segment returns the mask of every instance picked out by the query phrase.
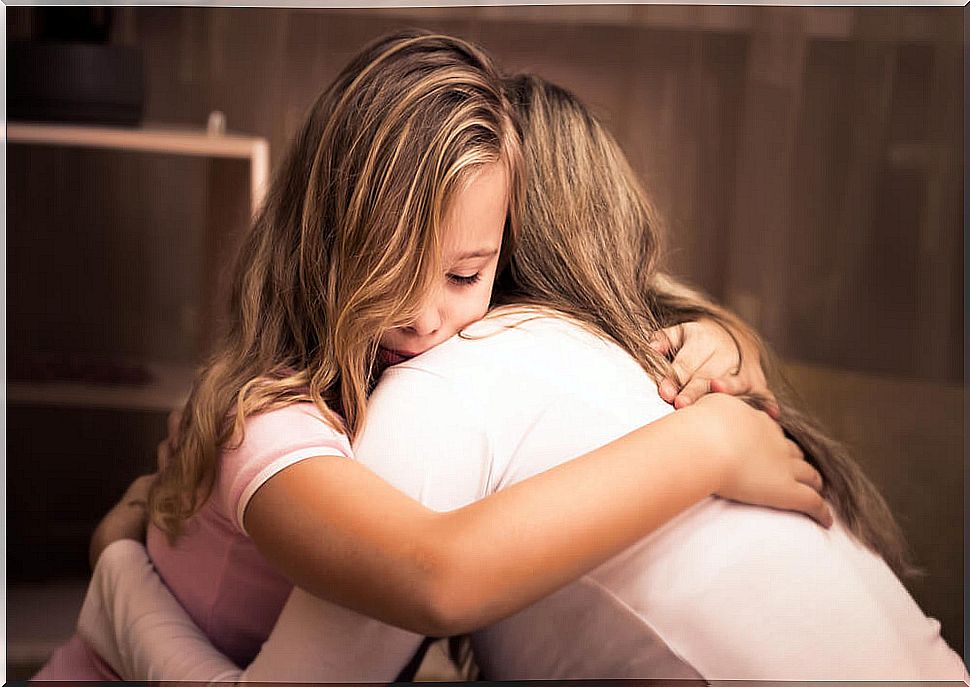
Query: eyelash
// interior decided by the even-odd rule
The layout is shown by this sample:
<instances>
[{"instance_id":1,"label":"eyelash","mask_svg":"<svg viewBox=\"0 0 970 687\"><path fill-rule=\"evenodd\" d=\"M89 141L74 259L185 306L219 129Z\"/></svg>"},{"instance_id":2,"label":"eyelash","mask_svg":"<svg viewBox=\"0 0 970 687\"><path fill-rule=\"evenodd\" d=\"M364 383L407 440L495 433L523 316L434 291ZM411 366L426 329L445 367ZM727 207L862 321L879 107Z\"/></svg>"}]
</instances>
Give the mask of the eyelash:
<instances>
[{"instance_id":1,"label":"eyelash","mask_svg":"<svg viewBox=\"0 0 970 687\"><path fill-rule=\"evenodd\" d=\"M469 286L478 282L481 278L481 272L475 273L477 274L465 276L453 274L448 274L447 277L452 284L460 286Z\"/></svg>"}]
</instances>

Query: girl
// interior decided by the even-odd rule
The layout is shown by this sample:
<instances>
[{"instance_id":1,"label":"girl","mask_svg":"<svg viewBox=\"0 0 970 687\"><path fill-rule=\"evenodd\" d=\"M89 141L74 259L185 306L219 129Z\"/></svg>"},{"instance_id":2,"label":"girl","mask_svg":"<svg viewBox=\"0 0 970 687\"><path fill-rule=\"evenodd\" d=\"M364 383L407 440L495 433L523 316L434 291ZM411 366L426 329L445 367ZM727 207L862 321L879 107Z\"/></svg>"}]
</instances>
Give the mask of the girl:
<instances>
[{"instance_id":1,"label":"girl","mask_svg":"<svg viewBox=\"0 0 970 687\"><path fill-rule=\"evenodd\" d=\"M316 102L270 191L268 202L243 246L233 283L228 334L195 385L180 424L171 462L164 467L150 495L148 549L161 577L215 645L239 663L251 661L275 621L292 583L350 608L419 633L442 635L468 630L514 612L592 568L710 493L807 513L826 524L830 516L819 495L820 477L768 417L729 397L705 400L559 468L459 511L434 513L407 498L349 459L379 364L392 365L428 351L486 314L495 273L507 263L519 223L521 151L501 80L486 57L467 42L412 32L380 40L358 55ZM36 679L104 677L103 666L77 641L54 658ZM325 535L308 542L300 508L326 520ZM658 373L666 370L661 354L645 348L643 364ZM656 331L648 310L640 309L640 329ZM485 552L473 562L455 553L464 547ZM477 589L479 602L469 607L466 589ZM514 574L495 574L517 560ZM527 516L530 528L510 526ZM570 500L569 510L549 506ZM575 528L589 533L577 542Z\"/></svg>"},{"instance_id":2,"label":"girl","mask_svg":"<svg viewBox=\"0 0 970 687\"><path fill-rule=\"evenodd\" d=\"M904 548L883 501L845 454L784 403L781 418L812 451L829 479L825 489L839 506L840 525L821 537L783 517L711 501L667 527L658 548L644 541L600 570L589 587L608 589L612 616L634 621L608 627L571 622L567 628L537 623L557 600L550 599L475 636L492 679L550 678L564 662L573 668L563 677L685 677L685 673L706 678L797 679L968 679L959 657L940 639L938 624L924 616L889 569L905 572ZM663 322L699 315L725 315L700 297L649 272L640 278L637 266L653 264L656 254L655 223L636 182L614 142L578 101L562 90L532 77L521 77L509 85L523 122L529 185L520 244L497 293L512 303L563 309L589 326L612 331L627 351L646 356L649 347L638 330L625 328L628 312L652 305ZM117 547L99 568L94 598L108 598L115 606L113 617L90 604L93 627L110 651L134 658L135 676L160 675L198 679L239 679L241 674L204 644L151 572L143 566L135 545L130 559ZM333 608L315 604L296 593L247 677L329 680L355 674L375 680L392 679L399 667L397 660L420 640ZM713 526L722 541L737 538L741 546L728 549L741 558L707 556L687 541L680 555L671 539L687 533L695 540ZM177 627L195 640L152 642L152 628L122 632L147 609L162 609L148 623L167 629ZM649 574L655 557L666 584L651 589L652 604L643 605L637 572ZM677 649L678 666L663 662L665 652L622 654L624 646L655 646L658 635ZM753 520L772 528L754 542L756 557L745 542ZM699 555L717 574L692 575L690 555ZM532 644L558 644L561 662L532 649ZM605 667L598 662L608 648L622 659ZM657 611L667 596L677 596L669 616ZM767 571L783 571L769 580L770 594L758 582ZM703 523L704 513L723 512L720 521ZM173 653L184 658L181 667L165 663Z\"/></svg>"}]
</instances>

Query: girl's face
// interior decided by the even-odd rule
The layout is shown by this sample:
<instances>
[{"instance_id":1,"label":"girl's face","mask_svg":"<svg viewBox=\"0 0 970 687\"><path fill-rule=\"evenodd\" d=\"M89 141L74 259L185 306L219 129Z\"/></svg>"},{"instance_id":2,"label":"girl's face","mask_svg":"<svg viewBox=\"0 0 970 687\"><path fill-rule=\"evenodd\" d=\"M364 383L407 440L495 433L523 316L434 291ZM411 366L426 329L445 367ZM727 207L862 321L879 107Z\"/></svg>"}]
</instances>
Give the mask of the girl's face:
<instances>
[{"instance_id":1,"label":"girl's face","mask_svg":"<svg viewBox=\"0 0 970 687\"><path fill-rule=\"evenodd\" d=\"M456 195L447 214L442 237L442 273L437 277L433 288L422 305L417 319L409 325L389 330L380 338L379 359L386 365L394 365L420 354L443 342L486 314L490 301L506 219L509 193L507 173L504 164L497 162L483 166Z\"/></svg>"}]
</instances>

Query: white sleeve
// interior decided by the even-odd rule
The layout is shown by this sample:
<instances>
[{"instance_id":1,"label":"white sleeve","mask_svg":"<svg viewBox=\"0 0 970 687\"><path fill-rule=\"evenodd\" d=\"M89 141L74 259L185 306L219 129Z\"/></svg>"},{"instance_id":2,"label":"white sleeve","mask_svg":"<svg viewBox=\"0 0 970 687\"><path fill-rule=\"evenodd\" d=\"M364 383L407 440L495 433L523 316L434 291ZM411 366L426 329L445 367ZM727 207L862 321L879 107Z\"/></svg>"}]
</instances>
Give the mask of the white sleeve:
<instances>
[{"instance_id":1,"label":"white sleeve","mask_svg":"<svg viewBox=\"0 0 970 687\"><path fill-rule=\"evenodd\" d=\"M142 545L129 541L112 543L101 555L78 623L81 635L125 680L187 680L206 683L216 681L392 681L420 646L421 637L295 590L255 661L244 673L214 648L159 579ZM459 507L485 495L489 473L490 449L485 432L460 420L462 405L434 375L412 370L407 374L394 374L374 392L368 410L368 421L355 452L360 461L399 489L438 511Z\"/></svg>"},{"instance_id":2,"label":"white sleeve","mask_svg":"<svg viewBox=\"0 0 970 687\"><path fill-rule=\"evenodd\" d=\"M142 543L124 539L108 546L99 559L79 617L78 633L124 680L218 682L392 681L418 649L423 637L385 624L321 600L296 588L291 595L277 623L256 660L244 671L213 647L157 575Z\"/></svg>"},{"instance_id":3,"label":"white sleeve","mask_svg":"<svg viewBox=\"0 0 970 687\"><path fill-rule=\"evenodd\" d=\"M181 680L198 682L235 681L239 678L239 668L217 651L193 622L158 576L143 545L132 540L120 540L107 547L99 557L78 621L78 634L125 680Z\"/></svg>"}]
</instances>

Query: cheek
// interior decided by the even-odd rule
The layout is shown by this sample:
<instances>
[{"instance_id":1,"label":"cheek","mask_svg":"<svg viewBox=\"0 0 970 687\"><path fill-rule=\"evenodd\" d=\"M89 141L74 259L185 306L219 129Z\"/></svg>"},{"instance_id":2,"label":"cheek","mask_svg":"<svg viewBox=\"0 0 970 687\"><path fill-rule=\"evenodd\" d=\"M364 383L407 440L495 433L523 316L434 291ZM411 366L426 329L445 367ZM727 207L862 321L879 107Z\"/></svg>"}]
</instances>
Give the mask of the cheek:
<instances>
[{"instance_id":1,"label":"cheek","mask_svg":"<svg viewBox=\"0 0 970 687\"><path fill-rule=\"evenodd\" d=\"M482 318L487 314L491 300L494 279L494 275L490 275L488 279L483 281L480 285L480 289L476 292L474 301L469 311L470 321L475 321Z\"/></svg>"},{"instance_id":2,"label":"cheek","mask_svg":"<svg viewBox=\"0 0 970 687\"><path fill-rule=\"evenodd\" d=\"M456 305L452 313L451 321L455 332L459 331L468 325L480 319L487 313L491 294L490 285L479 285L475 292L466 294Z\"/></svg>"}]
</instances>

